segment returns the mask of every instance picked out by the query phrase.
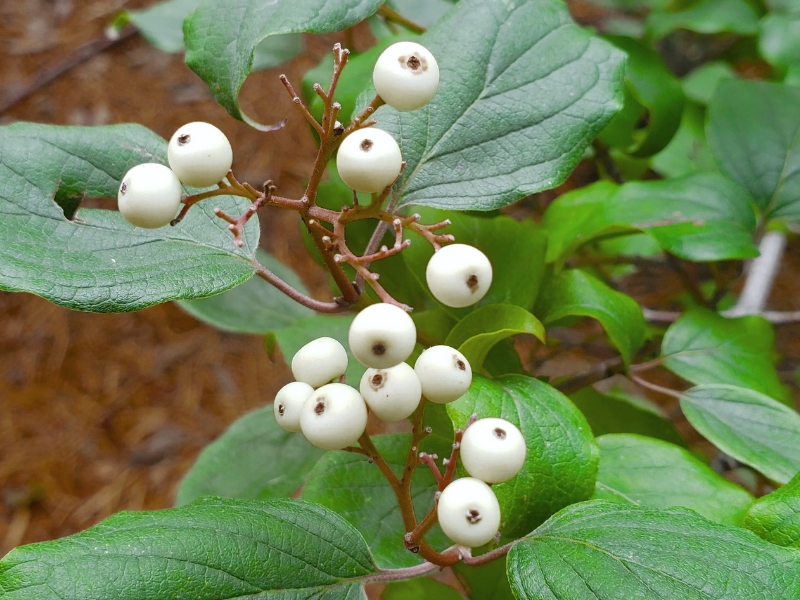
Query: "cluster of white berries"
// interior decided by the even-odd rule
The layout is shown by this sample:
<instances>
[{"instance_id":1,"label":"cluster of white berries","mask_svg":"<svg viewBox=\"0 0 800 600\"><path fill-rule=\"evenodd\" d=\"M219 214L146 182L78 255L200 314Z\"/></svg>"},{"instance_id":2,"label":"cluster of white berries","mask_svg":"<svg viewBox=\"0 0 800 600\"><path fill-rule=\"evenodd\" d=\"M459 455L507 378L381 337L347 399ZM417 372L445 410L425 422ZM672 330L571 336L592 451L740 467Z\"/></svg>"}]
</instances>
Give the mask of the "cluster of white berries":
<instances>
[{"instance_id":1,"label":"cluster of white berries","mask_svg":"<svg viewBox=\"0 0 800 600\"><path fill-rule=\"evenodd\" d=\"M481 546L491 541L497 534L500 524L500 507L497 499L489 484L505 482L518 474L523 465L526 454L525 440L517 427L502 418L483 418L469 425L464 432L460 445L461 464L470 476L453 481L441 493L437 507L437 516L443 532L454 542L469 547Z\"/></svg>"},{"instance_id":2,"label":"cluster of white berries","mask_svg":"<svg viewBox=\"0 0 800 600\"><path fill-rule=\"evenodd\" d=\"M400 111L411 111L423 107L431 100L438 88L439 78L438 64L432 54L422 45L412 42L398 42L388 47L377 60L373 72L373 83L378 94L386 104ZM337 155L337 167L339 174L346 185L357 192L379 193L396 180L402 170L402 158L400 149L393 137L384 131L373 127L354 131L343 140Z\"/></svg>"},{"instance_id":3,"label":"cluster of white berries","mask_svg":"<svg viewBox=\"0 0 800 600\"><path fill-rule=\"evenodd\" d=\"M348 366L347 351L338 341L328 337L319 338L303 346L292 358L291 369L296 380L283 387L274 398L274 412L277 423L287 431L302 432L311 443L323 449L341 449L356 443L366 430L368 411L387 423L407 419L417 409L423 396L429 401L442 404L454 401L467 392L473 379L469 361L456 349L442 345L430 347L421 353L413 368L404 361L412 354L416 341L416 331L413 321L406 312L394 305L383 303L369 306L354 318L348 334L348 344L354 357L368 368L361 379L358 390L339 381ZM525 442L519 430L510 422L496 418L485 418L472 423L464 432L459 446L463 466L470 476L450 483L439 496L437 513L443 532L456 543L471 547L481 546L496 536L500 523L500 510L498 501L488 484L506 481L519 473L525 458Z\"/></svg>"},{"instance_id":4,"label":"cluster of white berries","mask_svg":"<svg viewBox=\"0 0 800 600\"><path fill-rule=\"evenodd\" d=\"M182 194L181 183L198 188L209 187L221 181L230 170L233 157L231 145L224 133L213 125L203 122L192 122L181 127L173 134L168 147L168 167L158 163L144 163L131 168L123 177L118 193L118 206L123 217L134 226L151 229L166 226L176 215L180 206Z\"/></svg>"},{"instance_id":5,"label":"cluster of white berries","mask_svg":"<svg viewBox=\"0 0 800 600\"><path fill-rule=\"evenodd\" d=\"M472 378L469 362L459 351L446 346L435 346L424 351L416 361L414 368L404 362L412 354L416 341L416 328L410 316L397 306L382 303L368 306L353 319L348 335L348 344L354 357L368 368L360 381L359 390L337 381L346 371L348 360L345 348L336 340L326 337L317 339L303 346L292 358L291 367L296 381L284 386L275 397L274 410L278 425L289 431L301 431L312 444L325 449L340 449L355 443L366 429L368 410L385 422L396 422L407 418L417 409L423 395L431 402L446 403L461 397L469 388Z\"/></svg>"}]
</instances>

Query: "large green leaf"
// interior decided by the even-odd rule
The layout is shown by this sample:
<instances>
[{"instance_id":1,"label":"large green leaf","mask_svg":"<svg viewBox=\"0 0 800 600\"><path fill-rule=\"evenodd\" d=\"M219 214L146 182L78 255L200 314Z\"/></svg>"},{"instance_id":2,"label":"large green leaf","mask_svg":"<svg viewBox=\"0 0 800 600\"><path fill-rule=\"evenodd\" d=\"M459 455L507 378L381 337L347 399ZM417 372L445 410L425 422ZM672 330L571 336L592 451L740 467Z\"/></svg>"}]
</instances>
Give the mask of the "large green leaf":
<instances>
[{"instance_id":1,"label":"large green leaf","mask_svg":"<svg viewBox=\"0 0 800 600\"><path fill-rule=\"evenodd\" d=\"M239 92L247 76L252 70L254 52L258 44L269 36L293 33L328 33L341 30L355 24L374 13L383 0L297 0L280 2L275 0L232 0L223 3L216 0L201 0L199 6L189 17L184 25L187 64L207 83L213 96L232 116L259 127L242 113L238 101Z\"/></svg>"},{"instance_id":2,"label":"large green leaf","mask_svg":"<svg viewBox=\"0 0 800 600\"><path fill-rule=\"evenodd\" d=\"M555 275L547 284L537 304L536 312L547 326L551 326L563 319L576 316L585 316L598 320L605 330L611 342L619 351L625 364L628 365L644 339L645 323L640 306L630 297L614 290L598 279L579 269L569 269Z\"/></svg>"},{"instance_id":3,"label":"large green leaf","mask_svg":"<svg viewBox=\"0 0 800 600\"><path fill-rule=\"evenodd\" d=\"M681 258L696 261L724 260L757 256L758 252L752 238L757 223L751 200L744 189L717 173L696 173L685 177L649 182L634 182L618 187L611 183L602 181L561 196L549 206L543 219L549 235L548 261L563 261L580 246L599 238L645 231L665 250Z\"/></svg>"},{"instance_id":4,"label":"large green leaf","mask_svg":"<svg viewBox=\"0 0 800 600\"><path fill-rule=\"evenodd\" d=\"M412 566L421 562L420 557L406 549L403 542L405 531L398 503L393 491L377 466L367 460L366 456L341 451L327 453L315 466L302 493L303 499L318 503L338 513L359 530L366 540L380 568L396 568ZM383 457L398 476L402 475L411 440L408 434L374 436L373 441ZM412 496L417 517L421 519L432 507L437 484L430 470L423 466L415 471L412 486ZM425 537L430 543L442 550L450 544L437 526ZM436 452L441 458L449 454L448 446L452 443L452 438Z\"/></svg>"},{"instance_id":5,"label":"large green leaf","mask_svg":"<svg viewBox=\"0 0 800 600\"><path fill-rule=\"evenodd\" d=\"M633 433L660 439L681 446L687 445L672 423L662 415L657 405L651 405L639 397L610 393L604 394L588 386L569 396L571 400L585 416L595 436L616 433Z\"/></svg>"},{"instance_id":6,"label":"large green leaf","mask_svg":"<svg viewBox=\"0 0 800 600\"><path fill-rule=\"evenodd\" d=\"M103 127L66 127L19 123L0 128L0 290L32 292L65 307L96 312L121 312L137 310L168 300L201 298L222 292L249 279L255 270L250 262L258 243L259 228L256 217L246 227L243 248L237 248L225 222L213 215L214 206L236 215L243 213L250 202L241 198L219 197L197 204L178 226L149 230L132 227L116 210L80 209L74 219L69 219L83 197L116 198L120 181L131 167L148 161L165 164L167 142L145 128L134 124ZM116 202L108 200L110 209Z\"/></svg>"},{"instance_id":7,"label":"large green leaf","mask_svg":"<svg viewBox=\"0 0 800 600\"><path fill-rule=\"evenodd\" d=\"M279 427L273 415L272 404L243 416L229 427L222 436L205 448L183 480L178 491L176 505L183 505L207 495L244 499L257 499L262 500L289 496L302 485L311 469L324 452L310 444L301 434L288 432Z\"/></svg>"},{"instance_id":8,"label":"large green leaf","mask_svg":"<svg viewBox=\"0 0 800 600\"><path fill-rule=\"evenodd\" d=\"M469 314L455 325L445 340L445 344L459 349L468 360L473 370L479 370L492 347L500 341L517 334L532 334L544 343L545 337L544 327L539 320L527 311L517 306L506 304L485 305Z\"/></svg>"},{"instance_id":9,"label":"large green leaf","mask_svg":"<svg viewBox=\"0 0 800 600\"><path fill-rule=\"evenodd\" d=\"M707 128L708 141L715 159L724 173L748 189L759 206L767 216L796 220L800 219L800 88L765 82L732 80L719 84L709 106L709 118Z\"/></svg>"},{"instance_id":10,"label":"large green leaf","mask_svg":"<svg viewBox=\"0 0 800 600\"><path fill-rule=\"evenodd\" d=\"M660 38L677 29L685 29L699 33L710 34L725 32L752 35L758 32L759 21L757 13L747 0L700 0L687 5L679 4L685 9L676 11L655 10L648 16L647 27L649 35L655 38Z\"/></svg>"},{"instance_id":11,"label":"large green leaf","mask_svg":"<svg viewBox=\"0 0 800 600\"><path fill-rule=\"evenodd\" d=\"M547 241L545 233L530 221L520 222L506 216L474 216L456 212L431 209L421 209L421 223L430 224L450 219L451 224L439 233L454 235L457 243L469 244L478 248L489 258L493 268L493 278L491 288L477 306L493 304L512 304L527 309L531 309L539 292L544 270L544 263ZM416 236L415 242L402 253L403 259L414 277L428 290L425 278L427 264L433 254L432 246ZM460 318L473 309L457 309L443 307L450 313Z\"/></svg>"},{"instance_id":12,"label":"large green leaf","mask_svg":"<svg viewBox=\"0 0 800 600\"><path fill-rule=\"evenodd\" d=\"M521 536L567 505L587 499L593 494L599 454L588 423L569 399L554 388L536 379L520 375L508 375L492 380L476 375L468 392L461 398L447 405L447 409L456 427L464 427L473 413L480 417L499 417L507 420L518 427L526 440L527 454L524 465L518 475L509 481L492 486L500 503L503 518L502 533L507 539Z\"/></svg>"},{"instance_id":13,"label":"large green leaf","mask_svg":"<svg viewBox=\"0 0 800 600\"><path fill-rule=\"evenodd\" d=\"M754 499L747 491L725 479L708 466L697 459L687 450L660 440L634 434L612 434L599 437L597 441L601 452L595 498L599 499L660 508L679 506L692 509L712 521L732 525L740 525L744 515Z\"/></svg>"},{"instance_id":14,"label":"large green leaf","mask_svg":"<svg viewBox=\"0 0 800 600\"><path fill-rule=\"evenodd\" d=\"M769 397L752 390L730 385L709 385L698 385L681 395L680 403L685 416L696 429L725 453L758 470L768 477L780 483L786 483L800 471L800 414Z\"/></svg>"},{"instance_id":15,"label":"large green leaf","mask_svg":"<svg viewBox=\"0 0 800 600\"><path fill-rule=\"evenodd\" d=\"M308 343L320 337L330 337L340 342L348 351L348 366L345 374L346 380L349 384L357 387L366 368L357 361L349 352L348 337L349 328L354 316L338 316L316 315L299 320L291 326L274 332L276 340L286 362L291 364L291 359L298 350Z\"/></svg>"},{"instance_id":16,"label":"large green leaf","mask_svg":"<svg viewBox=\"0 0 800 600\"><path fill-rule=\"evenodd\" d=\"M20 547L0 561L0 599L104 600L181 599L204 600L233 600L239 598L294 600L315 597L343 600L363 599L362 581L377 571L364 540L355 529L331 511L314 504L288 500L264 502L208 498L180 508L151 512L122 512L86 531L63 539Z\"/></svg>"},{"instance_id":17,"label":"large green leaf","mask_svg":"<svg viewBox=\"0 0 800 600\"><path fill-rule=\"evenodd\" d=\"M679 127L684 103L684 95L680 84L669 71L655 50L629 37L621 36L606 36L606 38L628 54L625 79L626 91L624 107L599 136L601 140L636 157L649 157L666 146ZM641 127L641 118L646 118L646 127Z\"/></svg>"},{"instance_id":18,"label":"large green leaf","mask_svg":"<svg viewBox=\"0 0 800 600\"><path fill-rule=\"evenodd\" d=\"M790 600L800 597L800 553L769 544L744 529L712 523L694 512L684 509L660 510L595 501L568 507L512 548L507 558L509 579L518 600L618 600L624 598L679 600Z\"/></svg>"},{"instance_id":19,"label":"large green leaf","mask_svg":"<svg viewBox=\"0 0 800 600\"><path fill-rule=\"evenodd\" d=\"M780 381L773 361L774 345L774 335L771 324L763 318L755 316L728 319L712 311L700 307L687 312L667 329L662 344L662 355L665 367L694 384L724 383L752 389L779 400L790 400L787 391Z\"/></svg>"},{"instance_id":20,"label":"large green leaf","mask_svg":"<svg viewBox=\"0 0 800 600\"><path fill-rule=\"evenodd\" d=\"M315 314L311 310L299 304L268 283L258 277L253 277L245 283L219 295L198 300L178 301L179 306L193 316L213 326L226 330L245 333L264 334L277 329L289 327L304 318ZM305 289L299 278L292 270L264 251L258 249L257 256L258 262L295 288L305 293Z\"/></svg>"},{"instance_id":21,"label":"large green leaf","mask_svg":"<svg viewBox=\"0 0 800 600\"><path fill-rule=\"evenodd\" d=\"M668 145L660 152L651 158L650 164L652 169L661 175L668 178L685 176L698 171L719 171L707 143L705 128L705 120L706 112L704 107L694 102L687 102L685 106L680 127Z\"/></svg>"},{"instance_id":22,"label":"large green leaf","mask_svg":"<svg viewBox=\"0 0 800 600\"><path fill-rule=\"evenodd\" d=\"M759 499L750 509L745 517L743 526L753 531L758 535L771 543L800 549L800 472L789 483L775 491Z\"/></svg>"},{"instance_id":23,"label":"large green leaf","mask_svg":"<svg viewBox=\"0 0 800 600\"><path fill-rule=\"evenodd\" d=\"M488 210L512 203L529 194L559 185L578 162L587 146L620 107L624 55L614 47L579 28L571 20L564 4L557 0L521 0L514 2L487 2L483 0L463 0L419 40L434 53L440 68L440 84L437 94L425 108L404 114L384 106L377 113L378 126L391 132L400 143L407 166L395 192L403 197L401 203L462 210L469 209Z\"/></svg>"}]
</instances>

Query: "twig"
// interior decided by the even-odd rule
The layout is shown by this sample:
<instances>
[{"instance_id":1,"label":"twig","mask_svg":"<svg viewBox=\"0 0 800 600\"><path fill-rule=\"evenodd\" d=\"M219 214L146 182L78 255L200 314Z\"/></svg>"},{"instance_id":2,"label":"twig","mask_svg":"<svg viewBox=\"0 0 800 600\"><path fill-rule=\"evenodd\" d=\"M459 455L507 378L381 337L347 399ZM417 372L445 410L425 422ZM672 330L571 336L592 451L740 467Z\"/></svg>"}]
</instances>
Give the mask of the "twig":
<instances>
[{"instance_id":1,"label":"twig","mask_svg":"<svg viewBox=\"0 0 800 600\"><path fill-rule=\"evenodd\" d=\"M656 392L675 398L681 398L682 394L678 391L655 384L635 375L631 374L630 379L641 386Z\"/></svg>"},{"instance_id":2,"label":"twig","mask_svg":"<svg viewBox=\"0 0 800 600\"><path fill-rule=\"evenodd\" d=\"M763 311L756 313L748 313L749 316L760 316L771 323L776 325L789 324L800 322L800 311ZM643 313L646 321L653 323L662 323L667 324L672 323L679 319L683 313L676 311L666 311L643 308ZM722 316L731 318L743 315L737 314L731 309L720 313Z\"/></svg>"},{"instance_id":3,"label":"twig","mask_svg":"<svg viewBox=\"0 0 800 600\"><path fill-rule=\"evenodd\" d=\"M616 369L623 363L621 357L615 357L598 363L589 369L555 386L560 391L566 395L573 393L587 386L610 377L614 375L617 371Z\"/></svg>"},{"instance_id":4,"label":"twig","mask_svg":"<svg viewBox=\"0 0 800 600\"><path fill-rule=\"evenodd\" d=\"M420 34L425 33L426 29L423 27L411 21L398 13L386 4L382 4L378 9L378 13L388 21L398 24L415 33Z\"/></svg>"},{"instance_id":5,"label":"twig","mask_svg":"<svg viewBox=\"0 0 800 600\"><path fill-rule=\"evenodd\" d=\"M362 581L366 583L378 581L389 581L413 578L424 575L428 573L439 569L440 567L432 563L426 561L424 563L410 567L394 569L380 570L376 573L365 577Z\"/></svg>"},{"instance_id":6,"label":"twig","mask_svg":"<svg viewBox=\"0 0 800 600\"><path fill-rule=\"evenodd\" d=\"M739 316L763 313L777 274L780 268L781 261L786 244L786 236L783 232L775 231L766 231L759 244L760 255L750 262L744 287L735 306L727 312L731 316Z\"/></svg>"},{"instance_id":7,"label":"twig","mask_svg":"<svg viewBox=\"0 0 800 600\"><path fill-rule=\"evenodd\" d=\"M138 31L132 24L128 24L112 37L107 35L89 42L72 51L65 59L58 63L45 68L36 77L28 86L4 101L0 106L0 115L9 110L39 90L81 64L109 48L135 35Z\"/></svg>"},{"instance_id":8,"label":"twig","mask_svg":"<svg viewBox=\"0 0 800 600\"><path fill-rule=\"evenodd\" d=\"M347 310L348 306L345 302L324 302L313 299L294 288L262 265L254 260L255 270L256 275L257 275L297 302L311 309L321 313L335 313Z\"/></svg>"},{"instance_id":9,"label":"twig","mask_svg":"<svg viewBox=\"0 0 800 600\"><path fill-rule=\"evenodd\" d=\"M475 557L466 552L462 552L462 560L465 564L473 566L482 565L507 555L510 550L519 540L515 540L479 556Z\"/></svg>"},{"instance_id":10,"label":"twig","mask_svg":"<svg viewBox=\"0 0 800 600\"><path fill-rule=\"evenodd\" d=\"M625 180L610 154L608 147L596 138L592 144L593 148L595 149L596 157L603 167L607 174L612 180L621 185L625 183Z\"/></svg>"}]
</instances>

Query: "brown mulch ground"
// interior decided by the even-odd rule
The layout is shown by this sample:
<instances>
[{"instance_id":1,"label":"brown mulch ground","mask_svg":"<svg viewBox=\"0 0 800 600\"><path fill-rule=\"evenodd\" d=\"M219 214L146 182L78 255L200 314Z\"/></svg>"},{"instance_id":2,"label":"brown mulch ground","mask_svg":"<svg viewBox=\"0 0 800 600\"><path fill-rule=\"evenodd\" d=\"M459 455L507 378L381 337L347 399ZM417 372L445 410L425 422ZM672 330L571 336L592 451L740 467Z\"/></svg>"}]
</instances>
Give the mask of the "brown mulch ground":
<instances>
[{"instance_id":1,"label":"brown mulch ground","mask_svg":"<svg viewBox=\"0 0 800 600\"><path fill-rule=\"evenodd\" d=\"M159 508L171 506L178 483L200 450L244 412L267 403L290 376L285 364L270 362L257 337L224 334L199 323L170 304L124 315L94 315L68 311L30 295L0 293L0 556L18 544L58 537L79 531L117 511ZM0 117L0 123L27 120L60 124L142 123L167 138L183 123L199 119L215 123L227 133L235 149L234 168L241 178L254 184L272 177L285 195L297 196L311 165L314 144L273 71L252 75L244 87L244 110L265 124L290 116L289 125L281 132L263 135L230 118L211 98L204 83L183 65L182 58L161 53L136 36L91 59ZM0 97L10 95L81 44L100 36L109 18L120 9L151 5L153 0L13 0L0 3ZM273 211L262 215L263 244L281 259L295 267L318 298L326 293L325 278L303 251L293 215ZM795 242L788 254L769 308L800 311L800 246ZM782 372L789 383L800 360L800 324L777 328ZM629 283L630 291L653 308L675 282L667 273L653 273ZM307 53L283 69L296 83L338 37L310 38ZM550 368L558 374L592 367L598 356L579 350Z\"/></svg>"}]
</instances>

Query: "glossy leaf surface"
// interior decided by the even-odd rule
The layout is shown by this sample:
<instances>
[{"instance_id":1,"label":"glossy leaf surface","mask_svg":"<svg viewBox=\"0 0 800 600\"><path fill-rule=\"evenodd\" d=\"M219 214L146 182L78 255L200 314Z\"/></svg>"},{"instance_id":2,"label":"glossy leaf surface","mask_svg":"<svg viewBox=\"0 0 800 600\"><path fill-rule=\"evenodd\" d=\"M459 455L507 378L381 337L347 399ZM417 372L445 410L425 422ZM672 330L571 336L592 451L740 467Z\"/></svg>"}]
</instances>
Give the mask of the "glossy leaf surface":
<instances>
[{"instance_id":1,"label":"glossy leaf surface","mask_svg":"<svg viewBox=\"0 0 800 600\"><path fill-rule=\"evenodd\" d=\"M589 498L593 492L599 453L589 427L584 418L568 398L550 386L536 379L520 375L506 375L493 380L474 375L471 389L461 398L446 406L456 428L465 426L471 415L477 414L478 418L499 417L507 420L518 427L526 440L527 456L519 474L507 482L492 486L500 502L502 517L502 535L507 538L519 537L565 506Z\"/></svg>"},{"instance_id":2,"label":"glossy leaf surface","mask_svg":"<svg viewBox=\"0 0 800 600\"><path fill-rule=\"evenodd\" d=\"M662 355L665 367L692 383L724 383L752 389L779 400L787 399L787 392L779 379L772 357L775 350L772 326L764 318L753 316L729 319L707 309L696 308L685 313L668 328L662 343Z\"/></svg>"},{"instance_id":3,"label":"glossy leaf surface","mask_svg":"<svg viewBox=\"0 0 800 600\"><path fill-rule=\"evenodd\" d=\"M800 549L800 472L791 481L784 486L761 498L752 506L745 517L743 525L771 543Z\"/></svg>"},{"instance_id":4,"label":"glossy leaf surface","mask_svg":"<svg viewBox=\"0 0 800 600\"><path fill-rule=\"evenodd\" d=\"M231 600L244 597L294 600L318 594L334 600L353 600L365 598L360 582L376 570L368 549L358 532L334 513L317 505L291 500L263 502L208 498L181 508L150 512L122 512L81 533L55 541L20 547L0 561L0 598L32 598L70 600L140 600L144 598L191 598L195 600Z\"/></svg>"},{"instance_id":5,"label":"glossy leaf surface","mask_svg":"<svg viewBox=\"0 0 800 600\"><path fill-rule=\"evenodd\" d=\"M581 316L590 317L600 322L612 343L619 351L624 362L628 364L644 339L644 320L640 306L630 297L614 290L598 279L586 272L576 269L570 269L563 271L549 280L538 302L536 311L541 317L546 326L550 326L567 317Z\"/></svg>"},{"instance_id":6,"label":"glossy leaf surface","mask_svg":"<svg viewBox=\"0 0 800 600\"><path fill-rule=\"evenodd\" d=\"M732 80L723 82L718 86L709 106L709 118L707 127L708 141L715 159L724 173L747 189L763 212L768 216L793 220L800 220L800 88L765 82Z\"/></svg>"},{"instance_id":7,"label":"glossy leaf surface","mask_svg":"<svg viewBox=\"0 0 800 600\"><path fill-rule=\"evenodd\" d=\"M744 529L712 523L694 512L684 509L659 510L595 501L572 506L561 512L512 548L508 556L508 575L518 600L618 600L622 598L662 598L672 600L774 600L793 600L800 595L800 553L769 544Z\"/></svg>"},{"instance_id":8,"label":"glossy leaf surface","mask_svg":"<svg viewBox=\"0 0 800 600\"><path fill-rule=\"evenodd\" d=\"M517 2L486 2L482 0L463 0L419 40L435 55L440 69L440 86L431 103L418 110L404 114L384 106L376 112L378 126L391 132L400 143L407 166L395 192L402 196L401 205L413 204L460 210L489 210L507 205L529 194L558 185L575 166L589 143L621 106L620 86L623 74L623 53L573 24L564 4L555 0L521 0Z\"/></svg>"},{"instance_id":9,"label":"glossy leaf surface","mask_svg":"<svg viewBox=\"0 0 800 600\"><path fill-rule=\"evenodd\" d=\"M800 414L771 398L749 389L727 385L709 385L696 386L683 394L680 400L681 407L687 419L697 430L725 453L758 470L768 477L780 483L786 483L800 471Z\"/></svg>"},{"instance_id":10,"label":"glossy leaf surface","mask_svg":"<svg viewBox=\"0 0 800 600\"><path fill-rule=\"evenodd\" d=\"M747 491L725 479L708 466L697 459L687 450L660 440L632 434L610 434L599 437L597 441L600 448L600 465L594 498L604 500L628 503L656 508L669 508L675 506L690 508L710 520L731 525L740 525L744 515L754 499Z\"/></svg>"}]
</instances>

